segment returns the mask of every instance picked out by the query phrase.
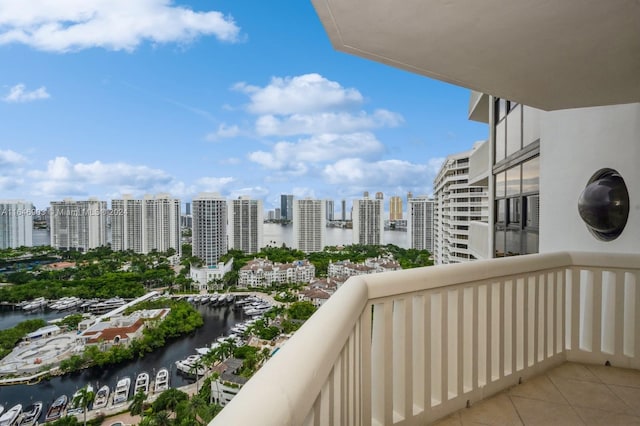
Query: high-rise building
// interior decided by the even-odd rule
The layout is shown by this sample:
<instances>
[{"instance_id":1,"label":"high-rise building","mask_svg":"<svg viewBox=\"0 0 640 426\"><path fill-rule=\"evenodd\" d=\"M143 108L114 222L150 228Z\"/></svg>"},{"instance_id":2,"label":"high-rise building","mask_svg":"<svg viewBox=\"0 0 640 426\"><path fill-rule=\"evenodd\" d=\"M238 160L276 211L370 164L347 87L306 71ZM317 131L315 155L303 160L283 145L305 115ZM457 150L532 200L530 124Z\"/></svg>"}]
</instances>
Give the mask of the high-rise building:
<instances>
[{"instance_id":1,"label":"high-rise building","mask_svg":"<svg viewBox=\"0 0 640 426\"><path fill-rule=\"evenodd\" d=\"M74 201L70 199L51 202L50 217L50 232L51 246L57 249L66 250L87 251L107 244L107 218L108 214L106 202L93 198L83 201Z\"/></svg>"},{"instance_id":2,"label":"high-rise building","mask_svg":"<svg viewBox=\"0 0 640 426\"><path fill-rule=\"evenodd\" d=\"M227 201L217 193L202 193L192 200L193 226L192 237L193 251L193 255L199 258L208 266L212 266L217 265L222 255L226 254L228 250L227 233Z\"/></svg>"},{"instance_id":3,"label":"high-rise building","mask_svg":"<svg viewBox=\"0 0 640 426\"><path fill-rule=\"evenodd\" d=\"M341 202L341 219L342 221L346 221L346 201L344 198Z\"/></svg>"},{"instance_id":4,"label":"high-rise building","mask_svg":"<svg viewBox=\"0 0 640 426\"><path fill-rule=\"evenodd\" d=\"M325 200L318 200L307 198L303 199L295 200L293 205L294 211L293 229L294 239L294 248L302 251L306 253L323 251L326 235L326 204Z\"/></svg>"},{"instance_id":5,"label":"high-rise building","mask_svg":"<svg viewBox=\"0 0 640 426\"><path fill-rule=\"evenodd\" d=\"M457 263L473 260L477 258L469 249L469 229L472 222L488 222L488 191L486 186L473 186L468 184L469 172L469 160L472 154L487 142L480 142L475 144L471 150L448 156L441 168L434 181L435 202L434 213L434 263L439 264Z\"/></svg>"},{"instance_id":6,"label":"high-rise building","mask_svg":"<svg viewBox=\"0 0 640 426\"><path fill-rule=\"evenodd\" d=\"M375 197L376 200L383 200L384 198L384 196L382 192L376 192Z\"/></svg>"},{"instance_id":7,"label":"high-rise building","mask_svg":"<svg viewBox=\"0 0 640 426\"><path fill-rule=\"evenodd\" d=\"M433 251L433 227L434 223L433 219L434 207L434 200L425 196L408 199L408 212L409 220L408 228L410 248L421 250L427 250L432 253Z\"/></svg>"},{"instance_id":8,"label":"high-rise building","mask_svg":"<svg viewBox=\"0 0 640 426\"><path fill-rule=\"evenodd\" d=\"M294 195L281 194L281 209L280 207L281 214L281 219L291 221L293 220L293 203Z\"/></svg>"},{"instance_id":9,"label":"high-rise building","mask_svg":"<svg viewBox=\"0 0 640 426\"><path fill-rule=\"evenodd\" d=\"M333 221L334 219L334 201L332 200L326 200L326 220L329 221Z\"/></svg>"},{"instance_id":10,"label":"high-rise building","mask_svg":"<svg viewBox=\"0 0 640 426\"><path fill-rule=\"evenodd\" d=\"M274 213L275 217L273 217L277 220L280 220L282 216L281 215L281 210L280 208L276 208Z\"/></svg>"},{"instance_id":11,"label":"high-rise building","mask_svg":"<svg viewBox=\"0 0 640 426\"><path fill-rule=\"evenodd\" d=\"M354 200L352 210L353 231L352 232L354 244L373 245L383 245L384 218L383 214L383 199L378 199L372 200L366 196L362 199L358 199Z\"/></svg>"},{"instance_id":12,"label":"high-rise building","mask_svg":"<svg viewBox=\"0 0 640 426\"><path fill-rule=\"evenodd\" d=\"M189 202L188 201L185 205L185 214L187 215L191 215L191 203Z\"/></svg>"},{"instance_id":13,"label":"high-rise building","mask_svg":"<svg viewBox=\"0 0 640 426\"><path fill-rule=\"evenodd\" d=\"M167 194L159 194L155 197L147 195L142 199L134 199L126 194L122 199L112 199L111 219L112 235L112 247L114 251L131 250L137 253L148 253L154 250L161 252L165 252L170 249L174 249L177 254L181 254L181 203L179 199L172 198Z\"/></svg>"},{"instance_id":14,"label":"high-rise building","mask_svg":"<svg viewBox=\"0 0 640 426\"><path fill-rule=\"evenodd\" d=\"M35 210L32 203L20 200L2 200L0 203L0 249L15 248L23 246L30 247L33 245L32 231L33 227L33 218L35 214Z\"/></svg>"},{"instance_id":15,"label":"high-rise building","mask_svg":"<svg viewBox=\"0 0 640 426\"><path fill-rule=\"evenodd\" d=\"M247 197L241 197L228 202L228 229L229 249L241 250L245 253L258 253L263 246L263 227L264 217L263 204L261 200L254 200Z\"/></svg>"},{"instance_id":16,"label":"high-rise building","mask_svg":"<svg viewBox=\"0 0 640 426\"><path fill-rule=\"evenodd\" d=\"M403 207L402 198L399 196L391 196L389 206L390 216L390 220L392 221L403 220Z\"/></svg>"}]
</instances>

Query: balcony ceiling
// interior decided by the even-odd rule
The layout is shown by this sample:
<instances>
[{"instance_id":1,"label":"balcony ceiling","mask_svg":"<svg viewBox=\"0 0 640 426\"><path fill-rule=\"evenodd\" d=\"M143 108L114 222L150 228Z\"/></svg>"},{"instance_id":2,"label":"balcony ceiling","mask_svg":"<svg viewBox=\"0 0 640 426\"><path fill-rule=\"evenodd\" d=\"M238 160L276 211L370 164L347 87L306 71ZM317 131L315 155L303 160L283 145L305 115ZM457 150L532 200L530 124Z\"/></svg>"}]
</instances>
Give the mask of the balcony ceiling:
<instances>
[{"instance_id":1,"label":"balcony ceiling","mask_svg":"<svg viewBox=\"0 0 640 426\"><path fill-rule=\"evenodd\" d=\"M350 53L423 75L546 110L636 102L640 102L640 0L481 0L311 0L335 48Z\"/></svg>"}]
</instances>

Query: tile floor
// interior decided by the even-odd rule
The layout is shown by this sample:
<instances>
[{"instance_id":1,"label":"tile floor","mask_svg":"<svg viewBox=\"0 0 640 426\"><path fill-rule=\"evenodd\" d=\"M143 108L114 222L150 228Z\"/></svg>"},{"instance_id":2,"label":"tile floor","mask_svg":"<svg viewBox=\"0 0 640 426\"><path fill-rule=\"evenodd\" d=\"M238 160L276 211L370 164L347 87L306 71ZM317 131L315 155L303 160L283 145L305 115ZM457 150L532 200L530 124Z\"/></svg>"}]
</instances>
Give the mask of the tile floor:
<instances>
[{"instance_id":1,"label":"tile floor","mask_svg":"<svg viewBox=\"0 0 640 426\"><path fill-rule=\"evenodd\" d=\"M640 371L620 368L569 363L565 363L543 375L528 380L486 400L475 403L470 408L461 410L435 423L438 426L503 425L608 425L640 425Z\"/></svg>"}]
</instances>

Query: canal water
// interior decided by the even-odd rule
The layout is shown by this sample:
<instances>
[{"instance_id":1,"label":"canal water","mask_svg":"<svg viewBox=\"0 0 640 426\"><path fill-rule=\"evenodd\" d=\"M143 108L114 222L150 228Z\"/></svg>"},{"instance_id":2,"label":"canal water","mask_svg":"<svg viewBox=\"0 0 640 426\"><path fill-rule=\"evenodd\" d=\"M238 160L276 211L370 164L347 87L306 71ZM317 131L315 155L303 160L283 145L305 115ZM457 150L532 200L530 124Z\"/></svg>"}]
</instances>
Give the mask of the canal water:
<instances>
[{"instance_id":1,"label":"canal water","mask_svg":"<svg viewBox=\"0 0 640 426\"><path fill-rule=\"evenodd\" d=\"M228 335L231 328L237 323L247 319L241 309L234 309L234 305L222 306L201 305L196 307L203 314L204 325L191 334L168 342L164 347L146 355L142 358L120 364L100 368L96 367L68 375L53 378L31 385L0 386L0 403L7 409L18 403L25 407L35 401L42 401L44 405L42 419L46 410L57 397L65 393L70 399L74 392L91 382L95 391L107 383L113 390L119 378L131 376L132 386L138 373L145 371L149 373L152 379L160 368L164 367L170 370L170 387L178 387L193 383L193 379L179 374L175 367L175 362L195 353L195 348L207 346L222 335ZM18 310L0 310L0 329L9 328L26 319L42 318L46 320L56 319L67 314L41 312L34 314L26 314Z\"/></svg>"}]
</instances>

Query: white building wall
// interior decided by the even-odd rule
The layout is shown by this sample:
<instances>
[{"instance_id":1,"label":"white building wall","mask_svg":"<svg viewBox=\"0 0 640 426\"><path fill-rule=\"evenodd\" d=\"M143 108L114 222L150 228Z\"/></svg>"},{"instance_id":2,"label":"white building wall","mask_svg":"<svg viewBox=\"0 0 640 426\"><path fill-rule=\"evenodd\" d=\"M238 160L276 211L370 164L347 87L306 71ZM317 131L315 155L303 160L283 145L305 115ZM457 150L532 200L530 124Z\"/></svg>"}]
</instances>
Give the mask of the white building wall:
<instances>
[{"instance_id":1,"label":"white building wall","mask_svg":"<svg viewBox=\"0 0 640 426\"><path fill-rule=\"evenodd\" d=\"M108 213L106 202L95 199L84 201L75 201L67 199L63 201L51 201L50 218L50 228L51 246L58 249L76 250L85 251L106 245L107 241L106 234L106 218Z\"/></svg>"},{"instance_id":2,"label":"white building wall","mask_svg":"<svg viewBox=\"0 0 640 426\"><path fill-rule=\"evenodd\" d=\"M33 228L33 217L36 212L32 203L20 200L6 200L0 202L0 249L13 248L24 246L31 247L33 244L32 232Z\"/></svg>"},{"instance_id":3,"label":"white building wall","mask_svg":"<svg viewBox=\"0 0 640 426\"><path fill-rule=\"evenodd\" d=\"M363 199L357 199L353 201L352 215L353 231L352 229L353 244L374 245L384 245L384 222L383 199L371 199L367 197Z\"/></svg>"},{"instance_id":4,"label":"white building wall","mask_svg":"<svg viewBox=\"0 0 640 426\"><path fill-rule=\"evenodd\" d=\"M229 248L234 249L241 250L246 253L258 253L263 246L263 232L264 212L262 200L253 200L247 197L241 197L241 198L229 201L228 212L228 230Z\"/></svg>"},{"instance_id":5,"label":"white building wall","mask_svg":"<svg viewBox=\"0 0 640 426\"><path fill-rule=\"evenodd\" d=\"M562 250L571 250L638 253L640 246L640 103L622 105L575 109L541 113L540 198L540 252L550 252ZM591 176L601 168L611 168L619 172L625 181L630 197L630 211L627 224L623 232L617 239L607 242L597 240L588 230L578 213L577 201Z\"/></svg>"},{"instance_id":6,"label":"white building wall","mask_svg":"<svg viewBox=\"0 0 640 426\"><path fill-rule=\"evenodd\" d=\"M221 256L227 253L228 242L227 239L227 201L217 193L201 193L192 201L193 217L193 230L192 234L193 250L193 255L201 259L206 266L215 265L218 263Z\"/></svg>"},{"instance_id":7,"label":"white building wall","mask_svg":"<svg viewBox=\"0 0 640 426\"><path fill-rule=\"evenodd\" d=\"M306 253L323 251L326 239L326 200L321 200L303 199L301 200L294 200L293 205L293 224L294 248L302 251Z\"/></svg>"}]
</instances>

